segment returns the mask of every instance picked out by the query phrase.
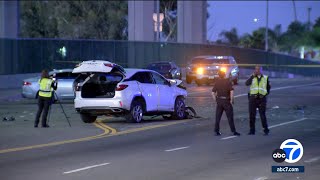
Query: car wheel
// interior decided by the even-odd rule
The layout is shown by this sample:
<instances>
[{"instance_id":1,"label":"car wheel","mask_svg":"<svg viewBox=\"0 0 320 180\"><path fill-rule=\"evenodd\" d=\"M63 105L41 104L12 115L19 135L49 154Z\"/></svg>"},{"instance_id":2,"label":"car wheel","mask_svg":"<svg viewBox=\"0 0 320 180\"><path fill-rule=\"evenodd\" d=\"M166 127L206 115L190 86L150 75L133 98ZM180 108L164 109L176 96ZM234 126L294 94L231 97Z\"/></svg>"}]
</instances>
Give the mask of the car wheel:
<instances>
[{"instance_id":1,"label":"car wheel","mask_svg":"<svg viewBox=\"0 0 320 180\"><path fill-rule=\"evenodd\" d=\"M126 118L127 122L131 122L140 123L142 121L143 113L144 109L143 111L143 106L142 102L138 100L134 100L131 105L130 111L126 116Z\"/></svg>"},{"instance_id":2,"label":"car wheel","mask_svg":"<svg viewBox=\"0 0 320 180\"><path fill-rule=\"evenodd\" d=\"M231 80L231 81L234 85L238 85L239 77L239 76L238 74L236 78ZM231 75L230 76L231 78Z\"/></svg>"},{"instance_id":3,"label":"car wheel","mask_svg":"<svg viewBox=\"0 0 320 180\"><path fill-rule=\"evenodd\" d=\"M233 80L233 84L236 85L238 85L238 76L237 78Z\"/></svg>"},{"instance_id":4,"label":"car wheel","mask_svg":"<svg viewBox=\"0 0 320 180\"><path fill-rule=\"evenodd\" d=\"M178 97L177 96L174 107L174 112L172 117L175 119L176 119L180 120L185 118L185 103L183 99L184 98Z\"/></svg>"},{"instance_id":5,"label":"car wheel","mask_svg":"<svg viewBox=\"0 0 320 180\"><path fill-rule=\"evenodd\" d=\"M81 118L84 123L91 123L95 122L95 121L97 117L98 116L94 116L89 114L80 114Z\"/></svg>"}]
</instances>

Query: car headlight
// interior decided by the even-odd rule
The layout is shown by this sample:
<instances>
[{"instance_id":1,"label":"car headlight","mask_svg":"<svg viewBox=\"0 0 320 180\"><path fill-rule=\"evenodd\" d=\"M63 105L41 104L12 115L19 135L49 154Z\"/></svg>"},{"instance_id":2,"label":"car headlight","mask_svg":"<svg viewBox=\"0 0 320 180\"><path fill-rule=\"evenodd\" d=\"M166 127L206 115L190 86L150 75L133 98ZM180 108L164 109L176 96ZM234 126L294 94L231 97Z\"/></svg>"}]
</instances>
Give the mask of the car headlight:
<instances>
[{"instance_id":1,"label":"car headlight","mask_svg":"<svg viewBox=\"0 0 320 180\"><path fill-rule=\"evenodd\" d=\"M199 68L197 68L197 74L203 75L202 74L204 73L204 69L201 67Z\"/></svg>"},{"instance_id":2,"label":"car headlight","mask_svg":"<svg viewBox=\"0 0 320 180\"><path fill-rule=\"evenodd\" d=\"M221 71L225 73L226 73L227 70L226 67L221 67L220 70Z\"/></svg>"}]
</instances>

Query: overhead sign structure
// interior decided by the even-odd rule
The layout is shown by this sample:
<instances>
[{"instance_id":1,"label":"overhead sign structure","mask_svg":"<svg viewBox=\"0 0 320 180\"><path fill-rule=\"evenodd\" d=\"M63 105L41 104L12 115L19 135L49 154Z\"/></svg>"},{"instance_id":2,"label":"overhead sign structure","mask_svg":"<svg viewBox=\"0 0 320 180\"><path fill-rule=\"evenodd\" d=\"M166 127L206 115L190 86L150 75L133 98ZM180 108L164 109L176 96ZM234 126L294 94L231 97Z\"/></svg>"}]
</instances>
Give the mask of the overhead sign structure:
<instances>
[{"instance_id":1,"label":"overhead sign structure","mask_svg":"<svg viewBox=\"0 0 320 180\"><path fill-rule=\"evenodd\" d=\"M154 27L154 31L157 32L158 32L158 24L159 26L159 32L162 32L162 22L164 19L164 15L163 13L159 13L159 23L157 20L157 13L153 13Z\"/></svg>"}]
</instances>

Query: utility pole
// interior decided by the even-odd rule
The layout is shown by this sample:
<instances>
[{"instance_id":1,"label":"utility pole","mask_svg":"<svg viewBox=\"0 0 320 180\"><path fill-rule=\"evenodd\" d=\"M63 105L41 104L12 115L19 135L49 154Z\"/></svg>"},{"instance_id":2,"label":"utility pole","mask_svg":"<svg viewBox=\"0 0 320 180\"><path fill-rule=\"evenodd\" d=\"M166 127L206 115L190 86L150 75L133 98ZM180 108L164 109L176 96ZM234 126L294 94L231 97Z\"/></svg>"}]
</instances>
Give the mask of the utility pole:
<instances>
[{"instance_id":1,"label":"utility pole","mask_svg":"<svg viewBox=\"0 0 320 180\"><path fill-rule=\"evenodd\" d=\"M310 6L308 9L308 30L311 31L311 25L310 16L312 8Z\"/></svg>"},{"instance_id":2,"label":"utility pole","mask_svg":"<svg viewBox=\"0 0 320 180\"><path fill-rule=\"evenodd\" d=\"M160 40L160 0L157 0L156 3L156 7L157 19L157 23L156 21L157 25L157 34L156 32L157 36L157 42L161 41Z\"/></svg>"},{"instance_id":3,"label":"utility pole","mask_svg":"<svg viewBox=\"0 0 320 180\"><path fill-rule=\"evenodd\" d=\"M292 0L293 4L294 12L294 16L296 22L297 20L297 15L295 2L296 1Z\"/></svg>"},{"instance_id":4,"label":"utility pole","mask_svg":"<svg viewBox=\"0 0 320 180\"><path fill-rule=\"evenodd\" d=\"M268 46L268 13L269 15L268 10L269 7L267 6L269 5L268 0L265 2L267 3L266 6L266 20L265 35L265 51L268 51L269 47Z\"/></svg>"}]
</instances>

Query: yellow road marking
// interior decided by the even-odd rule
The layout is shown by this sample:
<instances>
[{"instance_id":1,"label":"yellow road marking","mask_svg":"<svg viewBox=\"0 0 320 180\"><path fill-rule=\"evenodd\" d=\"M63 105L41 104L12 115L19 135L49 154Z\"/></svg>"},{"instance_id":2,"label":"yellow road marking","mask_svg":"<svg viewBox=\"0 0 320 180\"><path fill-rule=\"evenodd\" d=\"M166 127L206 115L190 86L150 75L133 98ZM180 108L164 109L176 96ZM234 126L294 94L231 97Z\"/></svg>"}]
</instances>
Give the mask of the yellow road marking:
<instances>
[{"instance_id":1,"label":"yellow road marking","mask_svg":"<svg viewBox=\"0 0 320 180\"><path fill-rule=\"evenodd\" d=\"M109 130L110 132L110 134L114 134L117 133L117 130L107 125L102 121L104 120L97 120L97 122L95 123L97 123L103 127L104 128Z\"/></svg>"},{"instance_id":2,"label":"yellow road marking","mask_svg":"<svg viewBox=\"0 0 320 180\"><path fill-rule=\"evenodd\" d=\"M191 119L189 120L183 120L169 123L157 125L150 126L128 130L120 132L112 133L110 135L110 131L107 127L103 127L100 125L104 123L102 123L96 122L98 123L94 123L95 126L104 130L104 133L94 136L90 136L88 137L70 140L54 142L45 144L41 144L37 145L29 146L14 148L0 150L0 154L6 153L13 152L28 150L40 148L55 146L59 145L75 143L80 142L89 141L97 139L110 137L115 136L132 133L141 131L153 129L178 124L192 121Z\"/></svg>"}]
</instances>

